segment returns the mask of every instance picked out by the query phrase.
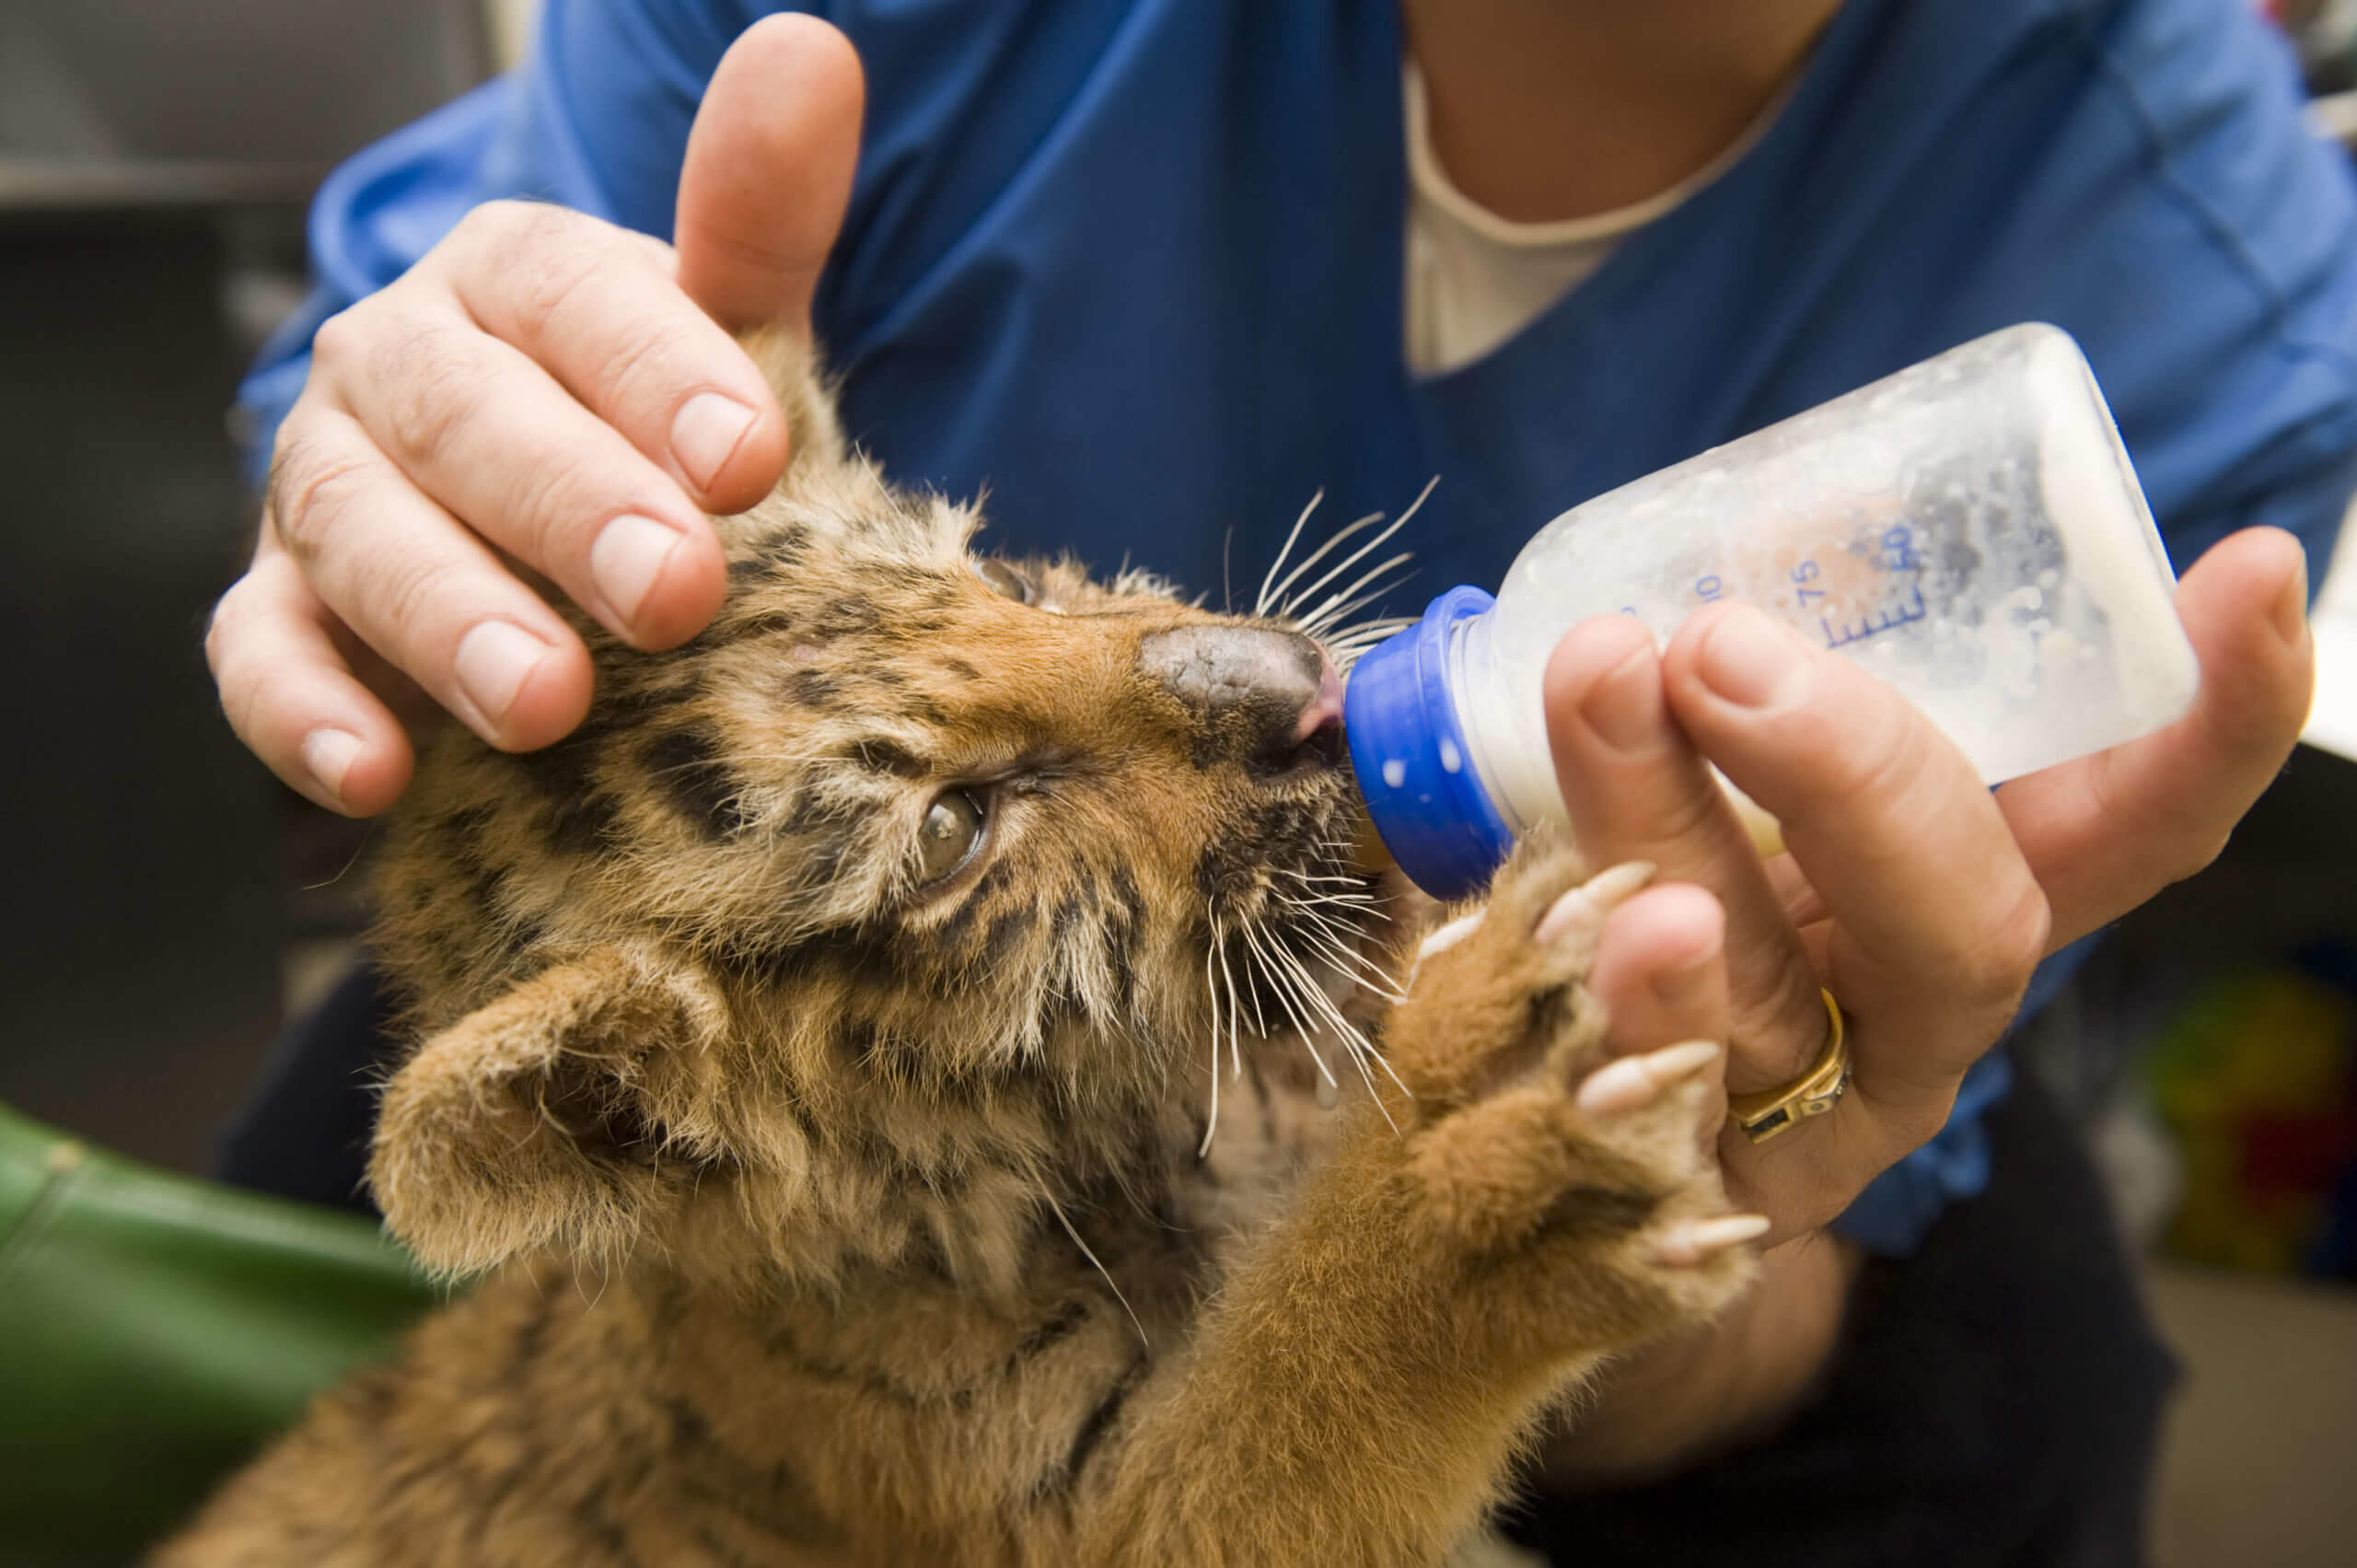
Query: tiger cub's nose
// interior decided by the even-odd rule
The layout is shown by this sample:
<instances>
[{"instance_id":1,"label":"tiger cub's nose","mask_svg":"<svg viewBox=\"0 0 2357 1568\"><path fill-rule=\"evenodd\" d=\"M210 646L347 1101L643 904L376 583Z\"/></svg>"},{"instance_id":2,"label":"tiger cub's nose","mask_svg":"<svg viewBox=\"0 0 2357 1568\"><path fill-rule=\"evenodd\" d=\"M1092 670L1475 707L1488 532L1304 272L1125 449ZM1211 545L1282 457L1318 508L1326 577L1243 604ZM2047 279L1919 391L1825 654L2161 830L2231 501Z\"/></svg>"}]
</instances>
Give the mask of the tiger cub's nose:
<instances>
[{"instance_id":1,"label":"tiger cub's nose","mask_svg":"<svg viewBox=\"0 0 2357 1568\"><path fill-rule=\"evenodd\" d=\"M1232 755L1258 772L1287 772L1297 768L1338 765L1343 760L1341 683L1318 644L1301 633L1223 626L1195 626L1152 633L1140 644L1139 668L1179 699L1204 722L1204 737L1217 752Z\"/></svg>"}]
</instances>

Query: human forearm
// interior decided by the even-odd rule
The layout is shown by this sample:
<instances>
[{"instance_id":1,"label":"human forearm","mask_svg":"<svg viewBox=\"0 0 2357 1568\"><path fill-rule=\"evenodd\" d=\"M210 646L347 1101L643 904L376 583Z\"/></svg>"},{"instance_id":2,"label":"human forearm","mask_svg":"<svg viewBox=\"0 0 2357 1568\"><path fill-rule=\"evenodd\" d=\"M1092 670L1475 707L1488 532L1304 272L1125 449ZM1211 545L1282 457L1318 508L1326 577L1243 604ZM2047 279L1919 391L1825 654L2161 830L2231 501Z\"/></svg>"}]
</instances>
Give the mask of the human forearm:
<instances>
[{"instance_id":1,"label":"human forearm","mask_svg":"<svg viewBox=\"0 0 2357 1568\"><path fill-rule=\"evenodd\" d=\"M1839 1343L1848 1292L1862 1261L1855 1246L1828 1234L1798 1238L1766 1254L1756 1288L1705 1330L1655 1344L1613 1365L1585 1392L1578 1405L1561 1412L1547 1435L1538 1467L1544 1484L1563 1490L1600 1487L1677 1468L1776 1423L1811 1387Z\"/></svg>"}]
</instances>

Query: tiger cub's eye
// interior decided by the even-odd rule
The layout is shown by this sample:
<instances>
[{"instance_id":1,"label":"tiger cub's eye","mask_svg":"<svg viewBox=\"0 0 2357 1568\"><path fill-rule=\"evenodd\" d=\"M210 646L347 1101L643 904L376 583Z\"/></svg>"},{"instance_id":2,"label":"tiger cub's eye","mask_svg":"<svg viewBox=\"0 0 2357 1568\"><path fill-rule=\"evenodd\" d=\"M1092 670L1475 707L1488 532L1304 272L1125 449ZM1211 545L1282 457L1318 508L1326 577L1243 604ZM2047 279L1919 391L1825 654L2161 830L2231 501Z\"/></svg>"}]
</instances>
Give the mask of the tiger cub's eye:
<instances>
[{"instance_id":1,"label":"tiger cub's eye","mask_svg":"<svg viewBox=\"0 0 2357 1568\"><path fill-rule=\"evenodd\" d=\"M938 797L931 806L919 833L920 885L929 885L942 880L958 869L970 856L981 833L984 820L982 809L966 791L951 791Z\"/></svg>"},{"instance_id":2,"label":"tiger cub's eye","mask_svg":"<svg viewBox=\"0 0 2357 1568\"><path fill-rule=\"evenodd\" d=\"M1026 576L998 560L984 558L975 562L974 570L978 575L1004 597L1026 605L1032 603L1035 596L1033 586Z\"/></svg>"}]
</instances>

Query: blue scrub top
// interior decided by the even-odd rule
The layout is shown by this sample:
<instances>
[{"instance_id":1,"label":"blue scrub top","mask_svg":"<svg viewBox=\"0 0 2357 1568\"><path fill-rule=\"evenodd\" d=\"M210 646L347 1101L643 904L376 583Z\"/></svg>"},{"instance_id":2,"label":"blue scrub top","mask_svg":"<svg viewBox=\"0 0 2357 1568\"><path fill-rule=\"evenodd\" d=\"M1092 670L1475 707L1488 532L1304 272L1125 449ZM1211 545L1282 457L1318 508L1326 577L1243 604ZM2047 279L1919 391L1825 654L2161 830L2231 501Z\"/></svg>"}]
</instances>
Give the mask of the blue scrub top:
<instances>
[{"instance_id":1,"label":"blue scrub top","mask_svg":"<svg viewBox=\"0 0 2357 1568\"><path fill-rule=\"evenodd\" d=\"M2180 569L2220 535L2256 522L2292 528L2321 563L2357 478L2357 208L2345 159L2305 133L2290 52L2241 0L1848 0L1769 132L1724 177L1623 243L1601 270L1499 350L1446 375L1413 376L1401 347L1405 168L1398 16L1381 0L871 0L815 6L857 45L868 75L865 139L847 221L815 304L819 331L843 374L846 426L898 479L970 495L986 486L995 544L1149 566L1210 593L1248 593L1306 498L1323 487L1333 519L1400 507L1435 473L1443 481L1408 538L1421 566L1399 610L1459 581L1492 586L1531 531L1584 499L2005 324L2044 319L2074 333L2096 367ZM299 389L317 322L399 274L478 201L536 196L668 236L689 123L721 52L766 6L719 0L548 0L531 63L356 157L323 187L311 219L319 292L264 353L242 395L267 431ZM1870 1190L1846 1227L1881 1250L1905 1250L1949 1198L1979 1190L1987 1158L1968 1115ZM1967 1109L2003 1092L2004 1063L1991 1057L1967 1085ZM2063 973L2050 963L2031 995L2039 1004Z\"/></svg>"}]
</instances>

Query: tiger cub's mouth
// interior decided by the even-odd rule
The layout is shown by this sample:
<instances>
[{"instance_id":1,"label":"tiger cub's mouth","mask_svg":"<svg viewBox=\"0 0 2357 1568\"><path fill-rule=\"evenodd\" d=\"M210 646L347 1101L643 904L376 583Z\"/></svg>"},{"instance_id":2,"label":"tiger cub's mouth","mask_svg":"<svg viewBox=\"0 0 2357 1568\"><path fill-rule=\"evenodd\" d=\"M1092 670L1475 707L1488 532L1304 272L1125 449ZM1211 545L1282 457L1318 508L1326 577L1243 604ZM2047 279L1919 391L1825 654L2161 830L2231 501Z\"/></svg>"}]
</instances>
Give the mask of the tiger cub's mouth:
<instances>
[{"instance_id":1,"label":"tiger cub's mouth","mask_svg":"<svg viewBox=\"0 0 2357 1568\"><path fill-rule=\"evenodd\" d=\"M1350 1077L1369 1087L1386 1069L1367 1036L1374 1020L1399 994L1385 961L1385 910L1379 870L1361 866L1362 841L1372 833L1352 777L1343 728L1341 679L1323 647L1295 633L1287 639L1306 651L1285 683L1283 717L1273 714L1251 768L1265 802L1232 849L1251 874L1204 882L1212 939L1204 977L1210 993L1215 1076L1222 1059L1233 1066L1246 1039L1294 1036L1315 1065L1320 1100L1329 1102Z\"/></svg>"},{"instance_id":2,"label":"tiger cub's mouth","mask_svg":"<svg viewBox=\"0 0 2357 1568\"><path fill-rule=\"evenodd\" d=\"M1302 708L1290 738L1280 736L1256 760L1267 773L1279 777L1344 768L1349 761L1343 729L1343 685L1329 658L1319 648L1319 681L1316 695Z\"/></svg>"}]
</instances>

